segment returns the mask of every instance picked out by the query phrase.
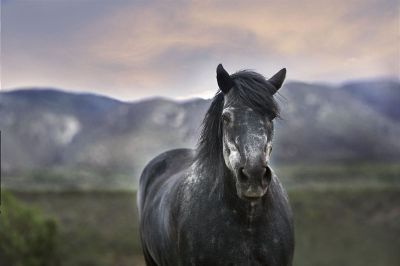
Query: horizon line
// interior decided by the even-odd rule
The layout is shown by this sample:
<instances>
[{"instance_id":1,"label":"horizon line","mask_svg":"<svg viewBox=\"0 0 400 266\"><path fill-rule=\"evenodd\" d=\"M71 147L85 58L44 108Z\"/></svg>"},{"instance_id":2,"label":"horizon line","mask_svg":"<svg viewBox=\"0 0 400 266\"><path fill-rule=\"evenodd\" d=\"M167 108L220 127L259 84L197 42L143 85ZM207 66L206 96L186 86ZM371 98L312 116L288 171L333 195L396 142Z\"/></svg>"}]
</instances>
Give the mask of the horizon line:
<instances>
[{"instance_id":1,"label":"horizon line","mask_svg":"<svg viewBox=\"0 0 400 266\"><path fill-rule=\"evenodd\" d=\"M122 102L136 102L140 101L156 99L160 99L178 101L183 101L195 99L203 99L205 100L212 99L214 95L218 92L218 88L216 83L215 92L208 98L200 96L195 94L187 96L179 97L168 96L162 95L151 95L143 97L127 99L120 97L102 93L91 90L71 89L62 88L57 86L49 85L36 85L26 86L7 88L0 87L0 93L7 93L19 91L30 91L28 90L37 91L54 91L78 95L91 95L99 97L103 97L111 99ZM383 81L388 82L395 82L400 83L400 76L377 76L379 77L358 78L350 79L342 81L334 82L329 81L325 82L319 81L312 81L290 80L284 82L283 87L286 85L295 83L311 85L317 85L329 87L341 87L352 83L375 82ZM210 90L205 90L207 92Z\"/></svg>"}]
</instances>

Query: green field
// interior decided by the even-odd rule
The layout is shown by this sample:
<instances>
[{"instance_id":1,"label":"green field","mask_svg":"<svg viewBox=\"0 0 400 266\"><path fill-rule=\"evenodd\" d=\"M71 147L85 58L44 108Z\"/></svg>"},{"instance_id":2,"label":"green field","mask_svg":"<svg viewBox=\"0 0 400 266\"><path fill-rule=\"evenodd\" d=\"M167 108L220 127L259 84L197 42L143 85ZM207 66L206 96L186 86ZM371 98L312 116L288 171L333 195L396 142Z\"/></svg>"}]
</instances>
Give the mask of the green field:
<instances>
[{"instance_id":1,"label":"green field","mask_svg":"<svg viewBox=\"0 0 400 266\"><path fill-rule=\"evenodd\" d=\"M399 265L400 257L399 249L400 245L400 190L396 188L364 189L353 189L344 189L321 190L313 189L296 189L290 190L290 198L294 211L296 231L296 242L295 265L356 265L392 266ZM56 217L61 225L61 243L62 265L143 265L138 237L135 203L135 193L129 192L85 192L31 193L13 193L19 198L28 203L39 207L49 216Z\"/></svg>"},{"instance_id":2,"label":"green field","mask_svg":"<svg viewBox=\"0 0 400 266\"><path fill-rule=\"evenodd\" d=\"M297 180L285 180L294 213L296 238L295 265L300 266L396 266L400 265L400 190L397 166L385 167L376 167L369 171L367 166L349 168L329 168L319 169L303 167L281 168L277 174L293 171L299 173ZM47 216L54 218L58 221L60 237L59 245L61 265L121 265L144 265L142 258L139 240L135 197L135 191L66 191L62 192L28 191L12 191L13 195L27 205L37 207ZM356 177L354 179L346 178L343 173ZM324 176L319 180L317 176Z\"/></svg>"}]
</instances>

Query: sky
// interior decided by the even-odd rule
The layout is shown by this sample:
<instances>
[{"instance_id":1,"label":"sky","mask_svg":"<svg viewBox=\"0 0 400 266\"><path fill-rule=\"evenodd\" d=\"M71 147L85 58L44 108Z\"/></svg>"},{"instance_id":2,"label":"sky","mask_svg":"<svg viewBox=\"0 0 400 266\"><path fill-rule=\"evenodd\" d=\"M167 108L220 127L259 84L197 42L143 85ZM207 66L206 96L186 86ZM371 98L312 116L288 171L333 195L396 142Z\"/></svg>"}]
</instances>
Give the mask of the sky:
<instances>
[{"instance_id":1,"label":"sky","mask_svg":"<svg viewBox=\"0 0 400 266\"><path fill-rule=\"evenodd\" d=\"M214 71L221 62L230 73L243 69L252 69L269 77L282 68L287 67L287 79L307 82L340 83L350 80L383 77L400 78L400 9L398 0L348 0L326 1L321 0L275 1L208 1L183 1L73 0L1 0L1 88L6 90L27 87L52 87L69 91L98 93L124 100L130 100L158 96L181 99L193 97L210 97L218 90Z\"/></svg>"}]
</instances>

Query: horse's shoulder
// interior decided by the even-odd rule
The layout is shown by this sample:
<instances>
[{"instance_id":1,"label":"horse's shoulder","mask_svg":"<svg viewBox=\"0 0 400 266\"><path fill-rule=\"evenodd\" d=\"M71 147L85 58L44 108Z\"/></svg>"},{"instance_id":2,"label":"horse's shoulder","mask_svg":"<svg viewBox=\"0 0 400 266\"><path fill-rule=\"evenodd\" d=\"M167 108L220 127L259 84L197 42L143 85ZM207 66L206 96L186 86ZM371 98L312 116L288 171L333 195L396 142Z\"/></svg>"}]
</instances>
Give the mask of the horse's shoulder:
<instances>
[{"instance_id":1,"label":"horse's shoulder","mask_svg":"<svg viewBox=\"0 0 400 266\"><path fill-rule=\"evenodd\" d=\"M160 154L151 160L145 167L140 177L139 184L139 192L138 194L139 202L142 202L143 198L142 198L146 192L149 186L154 186L155 180L157 183L164 182L175 173L180 171L188 167L192 162L195 154L194 150L190 149L172 149L174 150L169 150Z\"/></svg>"},{"instance_id":2,"label":"horse's shoulder","mask_svg":"<svg viewBox=\"0 0 400 266\"><path fill-rule=\"evenodd\" d=\"M158 266L165 263L160 263L165 259L159 251L164 250L166 246L169 246L169 236L172 226L170 217L172 213L171 206L167 203L173 200L175 193L171 192L178 188L177 183L182 175L181 171L185 171L192 163L195 154L194 150L188 149L176 149L169 150L160 154L151 160L145 167L140 178L137 200L139 215L142 219L141 224L141 235L143 248L146 260L149 265L153 265L152 262L156 261ZM160 212L154 212L155 209L160 210ZM173 253L173 250L168 251Z\"/></svg>"}]
</instances>

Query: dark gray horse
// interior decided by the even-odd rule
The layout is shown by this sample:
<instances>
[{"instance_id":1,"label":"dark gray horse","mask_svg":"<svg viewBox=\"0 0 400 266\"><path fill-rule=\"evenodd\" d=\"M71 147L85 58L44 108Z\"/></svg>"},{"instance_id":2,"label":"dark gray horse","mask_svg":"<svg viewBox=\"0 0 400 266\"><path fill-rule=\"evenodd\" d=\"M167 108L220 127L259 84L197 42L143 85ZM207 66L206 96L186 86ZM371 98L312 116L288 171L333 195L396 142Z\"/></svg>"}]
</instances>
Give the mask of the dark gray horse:
<instances>
[{"instance_id":1,"label":"dark gray horse","mask_svg":"<svg viewBox=\"0 0 400 266\"><path fill-rule=\"evenodd\" d=\"M220 90L214 98L203 122L202 134L196 150L180 149L168 151L154 158L145 168L141 176L138 194L138 204L140 224L140 233L144 255L147 265L202 265L254 265L285 266L292 265L294 242L292 216L287 196L279 180L273 173L269 165L269 161L272 148L273 120L278 114L278 107L273 96L282 85L286 74L286 69L281 70L268 80L261 75L251 71L242 71L229 75L220 64L217 69L217 79Z\"/></svg>"}]
</instances>

